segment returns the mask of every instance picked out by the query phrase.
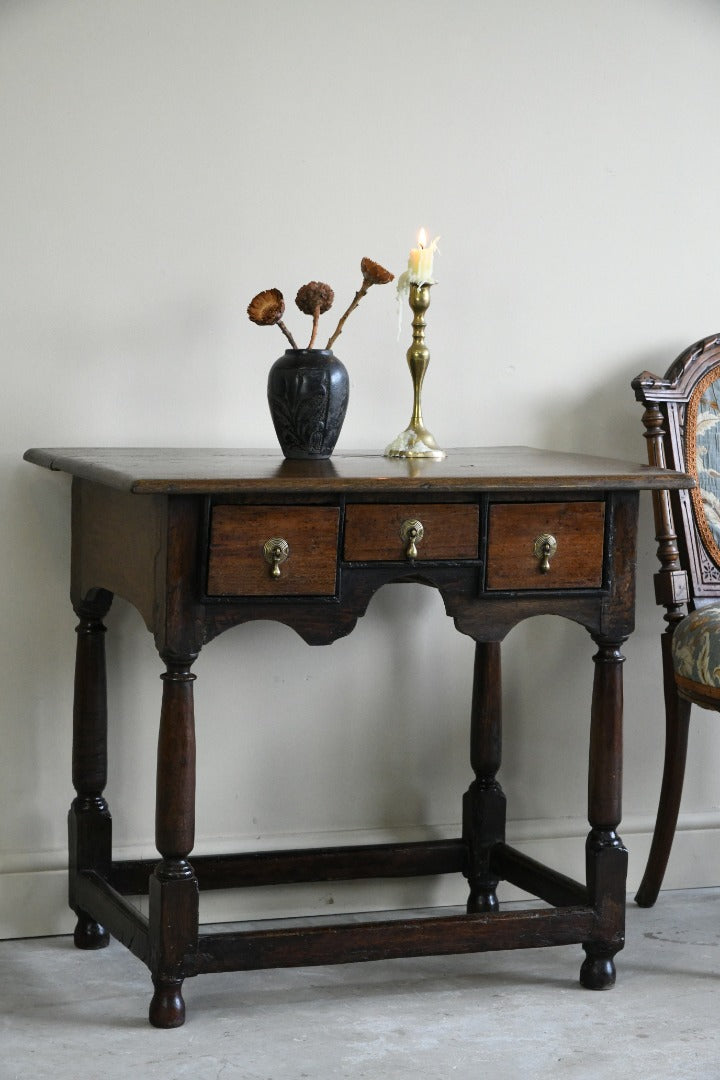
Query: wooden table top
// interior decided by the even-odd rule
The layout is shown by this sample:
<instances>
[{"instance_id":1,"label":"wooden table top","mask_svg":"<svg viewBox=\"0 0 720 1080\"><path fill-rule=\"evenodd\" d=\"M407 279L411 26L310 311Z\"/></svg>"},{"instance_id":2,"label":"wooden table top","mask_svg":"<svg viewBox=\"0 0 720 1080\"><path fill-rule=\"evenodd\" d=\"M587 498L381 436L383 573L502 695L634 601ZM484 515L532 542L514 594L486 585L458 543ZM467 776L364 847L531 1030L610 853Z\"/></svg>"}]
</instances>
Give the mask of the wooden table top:
<instances>
[{"instance_id":1,"label":"wooden table top","mask_svg":"<svg viewBox=\"0 0 720 1080\"><path fill-rule=\"evenodd\" d=\"M339 453L324 461L286 461L277 450L206 448L32 448L25 453L24 460L128 492L168 494L203 494L271 491L275 493L345 491L511 491L568 490L678 489L694 487L694 480L683 473L600 457L515 446L452 449L443 462L391 459L370 451Z\"/></svg>"}]
</instances>

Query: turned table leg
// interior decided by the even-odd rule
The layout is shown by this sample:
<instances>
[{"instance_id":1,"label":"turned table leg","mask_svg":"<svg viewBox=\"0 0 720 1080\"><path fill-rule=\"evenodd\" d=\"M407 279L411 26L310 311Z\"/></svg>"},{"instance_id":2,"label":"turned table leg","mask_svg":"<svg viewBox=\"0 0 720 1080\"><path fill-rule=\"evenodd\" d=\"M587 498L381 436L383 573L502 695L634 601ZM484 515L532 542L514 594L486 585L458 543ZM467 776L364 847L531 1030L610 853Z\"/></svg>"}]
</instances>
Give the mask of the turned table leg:
<instances>
[{"instance_id":1,"label":"turned table leg","mask_svg":"<svg viewBox=\"0 0 720 1080\"><path fill-rule=\"evenodd\" d=\"M108 805L102 794L107 781L107 707L106 698L105 627L102 620L109 610L113 598L111 593L99 589L73 608L78 616L73 715L72 779L76 794L68 814L69 850L69 904L78 917L73 942L80 949L100 949L108 944L109 936L105 928L80 907L76 899L77 876L80 871L92 870L104 877L108 877L111 861L112 823Z\"/></svg>"},{"instance_id":2,"label":"turned table leg","mask_svg":"<svg viewBox=\"0 0 720 1080\"><path fill-rule=\"evenodd\" d=\"M471 721L471 763L475 776L463 800L463 836L468 852L468 864L466 874L470 887L467 909L468 913L491 912L499 909L496 892L498 877L491 871L490 860L493 846L505 839L506 800L503 792L495 777L501 763L501 667L500 644L478 642L476 646Z\"/></svg>"},{"instance_id":3,"label":"turned table leg","mask_svg":"<svg viewBox=\"0 0 720 1080\"><path fill-rule=\"evenodd\" d=\"M195 675L189 671L196 656L178 657L165 654L166 672L162 675L163 691L157 763L156 812L156 846L162 858L151 876L149 886L150 965L155 989L149 1011L150 1022L156 1027L169 1028L183 1025L186 1007L181 992L188 958L197 948L198 924L198 883L192 867L187 858L194 844L195 786L195 748L193 686Z\"/></svg>"},{"instance_id":4,"label":"turned table leg","mask_svg":"<svg viewBox=\"0 0 720 1080\"><path fill-rule=\"evenodd\" d=\"M588 817L591 828L586 843L586 871L590 902L598 914L598 925L593 938L582 944L587 956L579 973L583 987L597 991L614 986L616 973L613 957L624 945L625 895L627 868L627 852L616 830L621 818L622 770L622 726L623 698L621 641L607 641L595 638L600 650L594 657L595 667L591 720L588 801Z\"/></svg>"}]
</instances>

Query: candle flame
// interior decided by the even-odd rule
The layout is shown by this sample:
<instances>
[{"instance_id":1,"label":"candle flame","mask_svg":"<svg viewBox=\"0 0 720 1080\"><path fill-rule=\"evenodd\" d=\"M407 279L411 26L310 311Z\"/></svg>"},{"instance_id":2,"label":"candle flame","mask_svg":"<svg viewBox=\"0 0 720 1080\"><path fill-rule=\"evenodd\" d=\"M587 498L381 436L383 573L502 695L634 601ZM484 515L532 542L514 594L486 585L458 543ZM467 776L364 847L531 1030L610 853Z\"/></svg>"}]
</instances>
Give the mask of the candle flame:
<instances>
[{"instance_id":1,"label":"candle flame","mask_svg":"<svg viewBox=\"0 0 720 1080\"><path fill-rule=\"evenodd\" d=\"M420 228L418 235L418 243L420 248L425 248L427 245L427 234L425 228Z\"/></svg>"}]
</instances>

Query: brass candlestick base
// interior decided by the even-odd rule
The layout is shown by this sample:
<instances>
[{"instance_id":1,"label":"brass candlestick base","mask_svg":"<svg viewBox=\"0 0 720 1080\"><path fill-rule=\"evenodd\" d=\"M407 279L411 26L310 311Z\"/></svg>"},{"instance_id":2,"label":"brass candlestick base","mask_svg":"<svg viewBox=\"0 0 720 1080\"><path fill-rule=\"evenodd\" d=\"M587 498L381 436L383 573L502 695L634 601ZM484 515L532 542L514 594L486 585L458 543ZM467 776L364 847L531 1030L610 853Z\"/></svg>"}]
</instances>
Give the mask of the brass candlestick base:
<instances>
[{"instance_id":1,"label":"brass candlestick base","mask_svg":"<svg viewBox=\"0 0 720 1080\"><path fill-rule=\"evenodd\" d=\"M408 427L391 442L384 452L384 456L394 458L443 460L447 455L437 444L434 438L423 423L421 404L421 389L430 358L429 350L425 343L426 312L430 302L430 284L419 285L410 284L409 303L413 313L413 342L407 352L407 360L413 383L413 411Z\"/></svg>"}]
</instances>

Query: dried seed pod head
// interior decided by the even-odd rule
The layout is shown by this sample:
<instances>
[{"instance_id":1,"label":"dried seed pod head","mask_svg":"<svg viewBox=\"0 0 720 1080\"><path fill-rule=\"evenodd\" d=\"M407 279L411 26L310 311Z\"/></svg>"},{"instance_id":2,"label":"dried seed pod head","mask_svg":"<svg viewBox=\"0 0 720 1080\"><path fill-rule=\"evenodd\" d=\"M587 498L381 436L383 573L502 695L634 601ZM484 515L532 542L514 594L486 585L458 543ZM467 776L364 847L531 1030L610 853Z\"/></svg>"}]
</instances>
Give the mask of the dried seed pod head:
<instances>
[{"instance_id":1,"label":"dried seed pod head","mask_svg":"<svg viewBox=\"0 0 720 1080\"><path fill-rule=\"evenodd\" d=\"M300 311L308 315L322 314L331 308L334 298L333 289L327 284L316 281L312 281L300 287L296 297L295 302Z\"/></svg>"},{"instance_id":2,"label":"dried seed pod head","mask_svg":"<svg viewBox=\"0 0 720 1080\"><path fill-rule=\"evenodd\" d=\"M247 314L251 321L259 325L275 325L281 320L285 310L284 298L281 292L275 287L261 292L252 299L247 309Z\"/></svg>"},{"instance_id":3,"label":"dried seed pod head","mask_svg":"<svg viewBox=\"0 0 720 1080\"><path fill-rule=\"evenodd\" d=\"M369 285L390 283L394 278L394 274L389 271L378 263L366 257L361 260L361 269L364 281Z\"/></svg>"}]
</instances>

